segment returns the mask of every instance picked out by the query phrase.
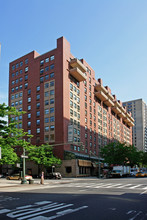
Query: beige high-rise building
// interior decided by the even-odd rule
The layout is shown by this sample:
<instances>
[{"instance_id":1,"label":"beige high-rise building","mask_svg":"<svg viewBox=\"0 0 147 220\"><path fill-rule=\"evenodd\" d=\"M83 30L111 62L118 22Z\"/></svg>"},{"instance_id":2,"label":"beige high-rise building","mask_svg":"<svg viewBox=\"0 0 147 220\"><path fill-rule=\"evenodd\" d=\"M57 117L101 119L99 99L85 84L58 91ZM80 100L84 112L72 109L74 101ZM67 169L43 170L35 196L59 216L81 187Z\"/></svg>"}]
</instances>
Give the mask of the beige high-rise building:
<instances>
[{"instance_id":1,"label":"beige high-rise building","mask_svg":"<svg viewBox=\"0 0 147 220\"><path fill-rule=\"evenodd\" d=\"M133 117L135 121L134 123L134 127L132 129L132 142L137 148L137 149L142 151L147 152L147 106L145 102L141 99L137 99L137 100L128 101L123 103L123 106L126 107L127 111L132 113L132 117Z\"/></svg>"}]
</instances>

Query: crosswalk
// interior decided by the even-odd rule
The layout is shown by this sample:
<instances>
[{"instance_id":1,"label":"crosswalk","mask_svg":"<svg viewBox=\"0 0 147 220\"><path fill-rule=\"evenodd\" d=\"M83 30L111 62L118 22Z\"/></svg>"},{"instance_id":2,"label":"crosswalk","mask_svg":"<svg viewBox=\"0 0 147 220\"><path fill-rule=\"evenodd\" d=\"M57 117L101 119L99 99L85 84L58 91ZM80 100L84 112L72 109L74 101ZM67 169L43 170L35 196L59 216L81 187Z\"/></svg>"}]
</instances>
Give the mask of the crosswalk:
<instances>
[{"instance_id":1,"label":"crosswalk","mask_svg":"<svg viewBox=\"0 0 147 220\"><path fill-rule=\"evenodd\" d=\"M19 206L13 209L0 209L0 218L1 220L3 217L1 215L6 216L13 219L22 220L49 220L58 218L65 215L69 215L75 212L77 212L88 208L88 206L78 206L75 204L49 201L39 201L41 202L36 202L33 204L23 206Z\"/></svg>"},{"instance_id":2,"label":"crosswalk","mask_svg":"<svg viewBox=\"0 0 147 220\"><path fill-rule=\"evenodd\" d=\"M147 190L147 183L146 185L144 184L134 184L128 183L130 184L118 183L92 183L88 184L86 183L71 183L67 184L63 184L62 186L59 187L64 187L66 186L68 188L80 188L84 189L82 188L91 189L98 189L103 188L107 189L114 188L122 189L141 190Z\"/></svg>"}]
</instances>

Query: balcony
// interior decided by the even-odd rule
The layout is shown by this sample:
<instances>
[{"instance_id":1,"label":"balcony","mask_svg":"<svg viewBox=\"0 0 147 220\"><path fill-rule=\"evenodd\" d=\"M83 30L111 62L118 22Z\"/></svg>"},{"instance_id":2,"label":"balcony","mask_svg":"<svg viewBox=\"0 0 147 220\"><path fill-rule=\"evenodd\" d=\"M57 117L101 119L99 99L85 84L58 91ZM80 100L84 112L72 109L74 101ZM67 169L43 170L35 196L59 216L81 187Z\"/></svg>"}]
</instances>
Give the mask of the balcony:
<instances>
[{"instance_id":1,"label":"balcony","mask_svg":"<svg viewBox=\"0 0 147 220\"><path fill-rule=\"evenodd\" d=\"M112 102L109 98L108 100L104 101L105 104L109 107L115 106L114 105L113 100Z\"/></svg>"},{"instance_id":2,"label":"balcony","mask_svg":"<svg viewBox=\"0 0 147 220\"><path fill-rule=\"evenodd\" d=\"M101 91L97 91L99 92L95 92L96 97L97 97L102 101L108 101L108 99L107 95L106 95Z\"/></svg>"},{"instance_id":3,"label":"balcony","mask_svg":"<svg viewBox=\"0 0 147 220\"><path fill-rule=\"evenodd\" d=\"M75 68L70 69L70 74L79 81L79 82L87 80L86 79L86 77L83 73L78 67L73 67Z\"/></svg>"},{"instance_id":4,"label":"balcony","mask_svg":"<svg viewBox=\"0 0 147 220\"><path fill-rule=\"evenodd\" d=\"M113 112L117 113L115 114L120 114L121 112L121 111L117 106L113 106L115 107L112 107Z\"/></svg>"},{"instance_id":5,"label":"balcony","mask_svg":"<svg viewBox=\"0 0 147 220\"><path fill-rule=\"evenodd\" d=\"M131 127L135 126L133 125L135 124L131 121L127 124Z\"/></svg>"},{"instance_id":6,"label":"balcony","mask_svg":"<svg viewBox=\"0 0 147 220\"><path fill-rule=\"evenodd\" d=\"M118 116L124 119L126 118L126 116L121 110L121 113L117 115L120 115Z\"/></svg>"},{"instance_id":7,"label":"balcony","mask_svg":"<svg viewBox=\"0 0 147 220\"><path fill-rule=\"evenodd\" d=\"M82 62L76 58L75 58L70 61L70 65L72 68L76 68L77 67L80 71L84 73L85 71L86 73L86 67L85 67L83 63L82 65Z\"/></svg>"},{"instance_id":8,"label":"balcony","mask_svg":"<svg viewBox=\"0 0 147 220\"><path fill-rule=\"evenodd\" d=\"M108 92L108 91L105 87L100 84L97 84L95 87L96 92L97 91L101 91L105 93L106 95Z\"/></svg>"}]
</instances>

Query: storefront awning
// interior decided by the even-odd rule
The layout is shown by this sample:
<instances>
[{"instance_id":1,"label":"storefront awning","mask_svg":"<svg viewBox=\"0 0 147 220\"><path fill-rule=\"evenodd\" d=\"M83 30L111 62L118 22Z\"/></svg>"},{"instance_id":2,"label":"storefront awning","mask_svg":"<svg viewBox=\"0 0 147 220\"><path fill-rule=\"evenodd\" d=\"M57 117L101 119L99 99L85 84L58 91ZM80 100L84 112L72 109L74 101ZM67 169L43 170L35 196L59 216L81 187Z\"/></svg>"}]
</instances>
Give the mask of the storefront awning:
<instances>
[{"instance_id":1,"label":"storefront awning","mask_svg":"<svg viewBox=\"0 0 147 220\"><path fill-rule=\"evenodd\" d=\"M78 160L78 165L84 167L92 167L92 165L91 161L83 160Z\"/></svg>"}]
</instances>

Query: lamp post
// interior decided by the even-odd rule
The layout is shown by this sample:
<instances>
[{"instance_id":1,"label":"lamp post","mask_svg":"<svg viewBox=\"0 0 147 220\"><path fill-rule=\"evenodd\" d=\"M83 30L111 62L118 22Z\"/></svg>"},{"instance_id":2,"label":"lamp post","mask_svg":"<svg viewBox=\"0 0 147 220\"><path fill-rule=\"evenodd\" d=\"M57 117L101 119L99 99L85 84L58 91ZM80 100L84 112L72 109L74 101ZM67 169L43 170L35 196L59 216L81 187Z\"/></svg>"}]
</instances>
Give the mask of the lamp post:
<instances>
[{"instance_id":1,"label":"lamp post","mask_svg":"<svg viewBox=\"0 0 147 220\"><path fill-rule=\"evenodd\" d=\"M21 158L23 158L23 174L21 182L21 184L27 184L27 181L25 177L25 159L29 157L25 155L25 149L23 146L23 155L21 155ZM25 139L24 142L25 144Z\"/></svg>"}]
</instances>

